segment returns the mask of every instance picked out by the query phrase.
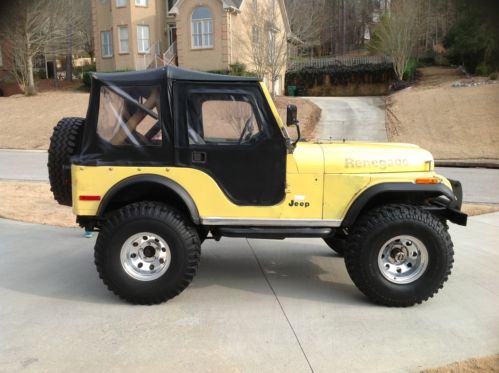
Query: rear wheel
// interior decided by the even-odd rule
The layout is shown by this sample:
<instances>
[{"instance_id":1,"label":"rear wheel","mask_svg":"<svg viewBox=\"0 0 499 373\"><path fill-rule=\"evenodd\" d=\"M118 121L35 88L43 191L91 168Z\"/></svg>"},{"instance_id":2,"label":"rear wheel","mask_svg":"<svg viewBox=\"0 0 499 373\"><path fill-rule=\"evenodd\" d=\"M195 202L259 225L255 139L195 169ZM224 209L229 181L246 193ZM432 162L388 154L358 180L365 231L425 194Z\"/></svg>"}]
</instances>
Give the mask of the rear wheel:
<instances>
[{"instance_id":1,"label":"rear wheel","mask_svg":"<svg viewBox=\"0 0 499 373\"><path fill-rule=\"evenodd\" d=\"M345 253L345 260L348 272L352 280L359 289L374 302L389 306L407 307L425 301L440 290L451 272L453 261L453 245L445 224L432 214L419 207L403 205L389 205L372 210L360 218L356 226L351 229L349 237L348 248Z\"/></svg>"},{"instance_id":2,"label":"rear wheel","mask_svg":"<svg viewBox=\"0 0 499 373\"><path fill-rule=\"evenodd\" d=\"M110 290L123 299L133 304L155 304L163 302L176 296L188 286L194 277L200 258L200 242L197 232L179 212L165 205L152 202L142 202L129 205L111 213L98 236L95 248L95 263L100 277Z\"/></svg>"},{"instance_id":3,"label":"rear wheel","mask_svg":"<svg viewBox=\"0 0 499 373\"><path fill-rule=\"evenodd\" d=\"M54 198L60 205L72 206L72 193L70 173L65 171L65 167L70 167L70 159L78 150L81 139L82 132L85 122L85 118L70 117L61 119L54 128L53 133L50 140L50 144L48 152L48 167L49 179Z\"/></svg>"}]
</instances>

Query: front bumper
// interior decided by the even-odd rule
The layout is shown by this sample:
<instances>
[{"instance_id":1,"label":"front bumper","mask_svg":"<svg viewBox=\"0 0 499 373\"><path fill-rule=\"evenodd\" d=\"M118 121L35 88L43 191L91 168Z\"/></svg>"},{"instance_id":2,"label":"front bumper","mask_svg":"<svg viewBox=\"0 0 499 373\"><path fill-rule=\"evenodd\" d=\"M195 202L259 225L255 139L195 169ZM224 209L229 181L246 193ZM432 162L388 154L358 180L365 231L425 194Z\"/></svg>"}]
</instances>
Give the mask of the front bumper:
<instances>
[{"instance_id":1,"label":"front bumper","mask_svg":"<svg viewBox=\"0 0 499 373\"><path fill-rule=\"evenodd\" d=\"M461 210L463 199L463 195L462 186L460 182L456 180L448 179L451 184L454 196L453 200L443 196L435 198L432 202L432 205L428 209L433 213L458 225L467 226L467 221L468 215L462 212Z\"/></svg>"}]
</instances>

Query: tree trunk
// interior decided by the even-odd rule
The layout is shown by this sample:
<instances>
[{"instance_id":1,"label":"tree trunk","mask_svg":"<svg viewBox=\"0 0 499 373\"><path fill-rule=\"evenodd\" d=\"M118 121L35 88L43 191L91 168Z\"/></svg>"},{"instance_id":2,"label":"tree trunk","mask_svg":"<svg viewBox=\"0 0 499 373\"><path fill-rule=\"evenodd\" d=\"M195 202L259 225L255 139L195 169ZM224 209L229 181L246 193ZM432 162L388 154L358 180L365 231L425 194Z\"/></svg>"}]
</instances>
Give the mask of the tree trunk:
<instances>
[{"instance_id":1,"label":"tree trunk","mask_svg":"<svg viewBox=\"0 0 499 373\"><path fill-rule=\"evenodd\" d=\"M73 43L72 36L72 26L70 22L68 25L68 42L66 58L66 63L65 61L66 69L65 68L66 73L65 80L68 81L72 81L73 70L72 63L72 41Z\"/></svg>"},{"instance_id":2,"label":"tree trunk","mask_svg":"<svg viewBox=\"0 0 499 373\"><path fill-rule=\"evenodd\" d=\"M27 61L28 84L25 91L25 94L29 96L31 95L35 95L36 94L36 90L34 81L33 66L32 58L28 56Z\"/></svg>"}]
</instances>

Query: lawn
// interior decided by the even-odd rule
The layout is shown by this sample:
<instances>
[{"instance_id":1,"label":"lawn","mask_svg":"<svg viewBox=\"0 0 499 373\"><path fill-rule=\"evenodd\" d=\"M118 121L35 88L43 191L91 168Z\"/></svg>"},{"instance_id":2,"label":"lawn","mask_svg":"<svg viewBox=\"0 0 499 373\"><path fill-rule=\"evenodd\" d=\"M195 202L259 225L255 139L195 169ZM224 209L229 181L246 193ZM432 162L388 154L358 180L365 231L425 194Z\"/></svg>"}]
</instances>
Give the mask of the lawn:
<instances>
[{"instance_id":1,"label":"lawn","mask_svg":"<svg viewBox=\"0 0 499 373\"><path fill-rule=\"evenodd\" d=\"M468 81L459 70L448 68L432 67L421 69L423 75L421 79L415 86L398 92L387 97L387 133L390 141L415 143L430 151L436 159L499 159L499 84L483 84L479 86L463 87L452 87L452 83L458 80ZM474 78L479 83L486 78Z\"/></svg>"},{"instance_id":2,"label":"lawn","mask_svg":"<svg viewBox=\"0 0 499 373\"><path fill-rule=\"evenodd\" d=\"M0 134L0 149L48 149L53 127L63 117L76 116L85 118L89 97L88 93L73 91L49 91L40 93L36 96L28 97L18 95L7 97L0 97ZM286 107L289 102L298 106L298 115L301 125L303 138L312 138L315 127L320 117L320 109L310 101L302 98L292 98L283 96L275 98L278 110L284 122L286 117Z\"/></svg>"}]
</instances>

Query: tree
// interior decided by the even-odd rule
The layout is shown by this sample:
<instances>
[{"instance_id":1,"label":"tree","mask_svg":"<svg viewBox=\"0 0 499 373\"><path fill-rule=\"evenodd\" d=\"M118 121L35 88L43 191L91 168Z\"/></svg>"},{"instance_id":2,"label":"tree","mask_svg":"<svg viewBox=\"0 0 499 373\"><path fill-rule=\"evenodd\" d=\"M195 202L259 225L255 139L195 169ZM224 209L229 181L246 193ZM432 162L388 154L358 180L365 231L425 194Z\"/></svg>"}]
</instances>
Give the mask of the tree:
<instances>
[{"instance_id":1,"label":"tree","mask_svg":"<svg viewBox=\"0 0 499 373\"><path fill-rule=\"evenodd\" d=\"M390 9L383 15L381 20L375 28L373 36L369 45L369 49L374 52L383 55L392 59L394 71L398 79L402 80L410 58L413 53L417 40L417 2L410 0L395 0L391 2Z\"/></svg>"},{"instance_id":2,"label":"tree","mask_svg":"<svg viewBox=\"0 0 499 373\"><path fill-rule=\"evenodd\" d=\"M444 40L444 45L447 49L447 56L452 63L463 65L469 73L473 73L477 70L482 74L486 75L496 69L499 69L499 2L490 0L457 0L458 20L449 31Z\"/></svg>"},{"instance_id":3,"label":"tree","mask_svg":"<svg viewBox=\"0 0 499 373\"><path fill-rule=\"evenodd\" d=\"M280 28L274 23L278 17L279 5L277 0L271 0L271 1L258 4L249 14L249 21L252 26L252 32L249 38L239 40L249 56L252 70L261 78L268 76L272 84L271 91L272 95L277 95L277 82L283 71L287 62L287 39L286 30Z\"/></svg>"},{"instance_id":4,"label":"tree","mask_svg":"<svg viewBox=\"0 0 499 373\"><path fill-rule=\"evenodd\" d=\"M320 47L320 42L321 32L326 25L325 22L327 19L324 12L326 5L326 0L286 0L285 3L291 30L296 37L302 42L300 49L304 51L313 51L313 48Z\"/></svg>"},{"instance_id":5,"label":"tree","mask_svg":"<svg viewBox=\"0 0 499 373\"><path fill-rule=\"evenodd\" d=\"M33 71L33 60L37 54L42 53L47 45L54 39L55 33L56 15L51 11L53 3L49 0L16 0L18 1L2 2L0 9L0 37L4 40L8 40L13 47L9 49L10 53L8 57L13 61L13 67L12 72L19 85L26 95L31 95L36 94L36 90Z\"/></svg>"}]
</instances>

